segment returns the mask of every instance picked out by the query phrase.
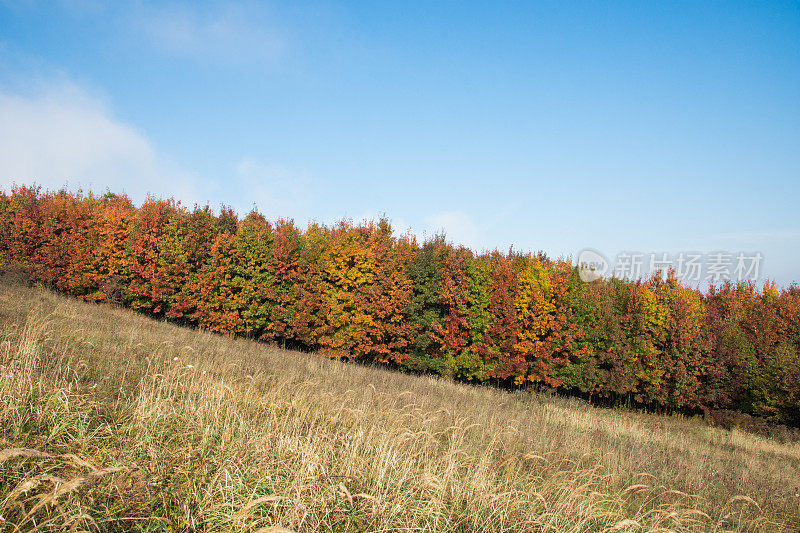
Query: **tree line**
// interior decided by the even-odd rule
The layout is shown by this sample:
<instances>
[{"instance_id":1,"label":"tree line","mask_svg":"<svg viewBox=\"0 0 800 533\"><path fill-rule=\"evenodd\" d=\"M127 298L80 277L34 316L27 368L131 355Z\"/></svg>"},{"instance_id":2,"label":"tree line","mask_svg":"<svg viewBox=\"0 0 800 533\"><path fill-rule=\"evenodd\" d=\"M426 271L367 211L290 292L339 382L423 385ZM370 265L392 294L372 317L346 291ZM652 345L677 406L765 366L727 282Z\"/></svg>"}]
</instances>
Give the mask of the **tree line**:
<instances>
[{"instance_id":1,"label":"tree line","mask_svg":"<svg viewBox=\"0 0 800 533\"><path fill-rule=\"evenodd\" d=\"M672 271L640 280L604 278L585 284L570 261L514 251L477 254L438 235L419 244L412 235L396 235L386 219L355 224L346 220L330 226L312 223L303 231L288 219L271 221L255 211L242 218L225 206L217 215L206 205L189 210L171 199L149 198L138 208L126 196L109 193L102 196L21 186L0 194L0 265L91 302L113 301L136 310L213 331L245 336L344 358L469 381L559 389L594 397L673 409L731 408L778 422L800 427L800 287L726 282L703 291L683 285Z\"/></svg>"}]
</instances>

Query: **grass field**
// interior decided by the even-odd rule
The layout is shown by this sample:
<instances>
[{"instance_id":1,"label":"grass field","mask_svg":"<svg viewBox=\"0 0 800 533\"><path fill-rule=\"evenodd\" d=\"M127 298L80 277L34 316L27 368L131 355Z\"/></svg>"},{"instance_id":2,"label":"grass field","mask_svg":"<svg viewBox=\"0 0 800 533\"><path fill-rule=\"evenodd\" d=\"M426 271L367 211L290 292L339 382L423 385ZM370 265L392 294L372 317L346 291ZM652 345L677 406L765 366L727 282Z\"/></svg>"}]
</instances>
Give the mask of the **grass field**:
<instances>
[{"instance_id":1,"label":"grass field","mask_svg":"<svg viewBox=\"0 0 800 533\"><path fill-rule=\"evenodd\" d=\"M87 304L4 279L0 291L0 531L283 531L574 531L800 531L800 442L794 438L774 439L711 427L700 420L597 408L578 400L468 386L349 364L182 328L112 307Z\"/></svg>"}]
</instances>

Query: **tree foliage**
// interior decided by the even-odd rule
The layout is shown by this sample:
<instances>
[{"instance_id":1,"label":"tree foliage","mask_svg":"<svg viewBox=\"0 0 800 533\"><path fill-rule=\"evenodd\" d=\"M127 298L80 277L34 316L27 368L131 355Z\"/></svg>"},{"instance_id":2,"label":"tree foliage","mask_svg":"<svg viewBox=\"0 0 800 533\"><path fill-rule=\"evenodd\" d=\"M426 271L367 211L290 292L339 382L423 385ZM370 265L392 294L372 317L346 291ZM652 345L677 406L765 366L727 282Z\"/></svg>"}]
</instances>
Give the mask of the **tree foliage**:
<instances>
[{"instance_id":1,"label":"tree foliage","mask_svg":"<svg viewBox=\"0 0 800 533\"><path fill-rule=\"evenodd\" d=\"M240 220L229 207L215 215L207 205L188 210L171 200L149 198L137 209L125 195L45 192L31 186L0 193L0 263L4 269L16 269L33 279L92 302L109 301L213 331L288 344L327 355L473 381L569 390L588 395L670 408L734 408L775 421L800 426L800 287L725 283L704 293L681 284L673 272L636 281L602 279L583 284L573 264L538 254L492 252L478 255L437 235L419 244L411 235L395 235L387 219L357 224L345 220L330 227L314 224L302 231L289 220L269 221L255 210Z\"/></svg>"}]
</instances>

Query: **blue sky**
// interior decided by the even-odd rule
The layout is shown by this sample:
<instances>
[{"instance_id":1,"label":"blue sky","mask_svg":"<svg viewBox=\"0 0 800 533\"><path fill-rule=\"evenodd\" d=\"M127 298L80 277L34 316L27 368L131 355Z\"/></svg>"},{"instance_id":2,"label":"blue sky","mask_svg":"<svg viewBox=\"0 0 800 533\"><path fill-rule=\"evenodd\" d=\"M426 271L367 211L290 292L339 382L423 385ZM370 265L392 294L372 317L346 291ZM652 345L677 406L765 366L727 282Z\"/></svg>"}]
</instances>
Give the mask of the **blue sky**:
<instances>
[{"instance_id":1,"label":"blue sky","mask_svg":"<svg viewBox=\"0 0 800 533\"><path fill-rule=\"evenodd\" d=\"M330 222L344 217L369 218L385 213L399 230L409 228L420 237L444 229L452 240L479 249L543 250L552 256L574 256L583 248L592 247L613 259L618 252L762 252L761 274L787 284L800 278L800 5L796 2L513 2L220 2L0 1L0 186L36 182L48 187L124 190L140 202L148 192L193 203L230 204L243 214L255 204L266 216Z\"/></svg>"}]
</instances>

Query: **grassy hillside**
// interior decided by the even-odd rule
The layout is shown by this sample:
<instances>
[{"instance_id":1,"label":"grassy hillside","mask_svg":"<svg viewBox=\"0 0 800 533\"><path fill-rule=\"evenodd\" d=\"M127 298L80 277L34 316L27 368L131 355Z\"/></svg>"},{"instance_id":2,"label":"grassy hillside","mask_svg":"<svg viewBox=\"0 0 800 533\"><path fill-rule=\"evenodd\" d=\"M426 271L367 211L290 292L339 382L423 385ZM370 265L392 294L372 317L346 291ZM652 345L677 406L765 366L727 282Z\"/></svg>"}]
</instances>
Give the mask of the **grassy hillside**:
<instances>
[{"instance_id":1,"label":"grassy hillside","mask_svg":"<svg viewBox=\"0 0 800 533\"><path fill-rule=\"evenodd\" d=\"M4 280L0 291L0 530L279 531L278 526L299 531L652 531L797 531L800 526L800 444L714 428L696 420L595 408L576 400L512 393L342 363L157 322L125 310L84 303Z\"/></svg>"}]
</instances>

